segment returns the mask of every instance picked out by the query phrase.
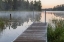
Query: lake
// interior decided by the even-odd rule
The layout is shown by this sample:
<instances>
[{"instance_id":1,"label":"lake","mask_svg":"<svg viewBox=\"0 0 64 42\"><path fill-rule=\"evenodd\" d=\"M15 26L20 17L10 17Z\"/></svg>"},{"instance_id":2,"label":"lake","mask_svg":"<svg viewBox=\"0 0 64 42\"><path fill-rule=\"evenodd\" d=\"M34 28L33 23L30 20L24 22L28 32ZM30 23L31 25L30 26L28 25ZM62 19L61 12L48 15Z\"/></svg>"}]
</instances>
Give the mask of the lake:
<instances>
[{"instance_id":1,"label":"lake","mask_svg":"<svg viewBox=\"0 0 64 42\"><path fill-rule=\"evenodd\" d=\"M0 26L0 42L12 42L21 34L35 21L36 22L45 22L45 12L44 11L40 12L36 11L35 10L34 15L32 11L1 11L0 14L0 21L2 19L4 22L4 27L2 29ZM46 22L49 23L50 23L52 19L64 19L64 11L47 11L46 14ZM11 20L10 17L10 13L11 15Z\"/></svg>"}]
</instances>

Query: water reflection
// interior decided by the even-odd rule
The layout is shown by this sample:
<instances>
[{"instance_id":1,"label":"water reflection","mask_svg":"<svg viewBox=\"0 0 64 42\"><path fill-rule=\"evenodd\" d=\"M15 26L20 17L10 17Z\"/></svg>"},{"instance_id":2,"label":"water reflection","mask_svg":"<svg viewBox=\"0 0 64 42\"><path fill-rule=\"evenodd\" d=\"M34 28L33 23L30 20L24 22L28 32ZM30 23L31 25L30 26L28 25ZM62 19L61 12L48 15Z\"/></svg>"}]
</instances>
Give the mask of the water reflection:
<instances>
[{"instance_id":1,"label":"water reflection","mask_svg":"<svg viewBox=\"0 0 64 42\"><path fill-rule=\"evenodd\" d=\"M0 28L0 42L5 42L3 41L10 42L12 41L23 32L35 21L38 22L36 21L41 22L46 22L44 21L45 19L45 13L43 12L34 12L34 14L33 16L33 12L28 12L24 11L26 12L22 11L23 12L19 11L21 12L17 11L13 11L15 12L5 12L7 13L3 12L0 12L0 19L1 17L3 22L4 20L4 28ZM57 16L53 13L51 12L47 12L46 17L47 18L46 21L49 22L49 20L54 19L52 18L57 18L58 20L59 16ZM12 19L10 21L10 15L11 13L11 17ZM8 38L8 36L9 36L9 37ZM7 38L7 39L6 40L6 38Z\"/></svg>"},{"instance_id":2,"label":"water reflection","mask_svg":"<svg viewBox=\"0 0 64 42\"><path fill-rule=\"evenodd\" d=\"M64 13L53 13L54 15L64 18Z\"/></svg>"},{"instance_id":3,"label":"water reflection","mask_svg":"<svg viewBox=\"0 0 64 42\"><path fill-rule=\"evenodd\" d=\"M6 27L9 27L9 28L12 27L13 29L16 29L17 28L17 26L20 26L23 25L24 22L27 22L28 23L29 20L31 20L33 22L35 20L35 21L45 22L44 20L45 20L45 15L44 15L45 13L44 12L41 13L41 12L35 12L34 16L33 16L33 12L15 12L15 11L14 12L6 12L6 13L5 12L0 12L0 18L2 18L3 21L4 21L5 24L4 24L5 26L4 26L6 28ZM51 20L52 18L61 18L61 17L64 17L63 15L64 15L63 13L61 13L61 16L60 13L54 13L54 12L47 12L46 17L47 18L47 22L49 21L49 18ZM12 19L10 20L10 13L11 13L11 17ZM60 17L59 16L60 16Z\"/></svg>"},{"instance_id":4,"label":"water reflection","mask_svg":"<svg viewBox=\"0 0 64 42\"><path fill-rule=\"evenodd\" d=\"M53 15L57 17L54 18L61 19L63 20L64 18L64 12L62 11L49 11L46 13L51 14L55 14Z\"/></svg>"},{"instance_id":5,"label":"water reflection","mask_svg":"<svg viewBox=\"0 0 64 42\"><path fill-rule=\"evenodd\" d=\"M12 23L12 26L10 26L14 29L16 29L18 25L17 22Z\"/></svg>"},{"instance_id":6,"label":"water reflection","mask_svg":"<svg viewBox=\"0 0 64 42\"><path fill-rule=\"evenodd\" d=\"M41 12L40 14L36 14L35 17L35 21L40 21L41 17Z\"/></svg>"},{"instance_id":7,"label":"water reflection","mask_svg":"<svg viewBox=\"0 0 64 42\"><path fill-rule=\"evenodd\" d=\"M0 12L0 20L3 21L4 24L3 24L4 25L3 28L0 28L0 42L3 42L6 41L6 42L10 42L13 41L17 36L20 35L23 31L27 29L28 26L31 25L32 22L34 22L34 19L35 21L40 21L40 18L41 18L41 13L40 12L35 12L36 14L34 14L34 16L33 16L33 12L6 12L6 13L5 12ZM11 18L10 18L10 14L11 14ZM5 38L7 38L6 40ZM9 37L6 37L9 36ZM20 31L22 31L20 32ZM9 39L7 40L7 39ZM0 26L1 27L1 26Z\"/></svg>"},{"instance_id":8,"label":"water reflection","mask_svg":"<svg viewBox=\"0 0 64 42\"><path fill-rule=\"evenodd\" d=\"M0 26L0 36L1 38L1 34L3 33L3 30L5 30L5 28L1 28Z\"/></svg>"}]
</instances>

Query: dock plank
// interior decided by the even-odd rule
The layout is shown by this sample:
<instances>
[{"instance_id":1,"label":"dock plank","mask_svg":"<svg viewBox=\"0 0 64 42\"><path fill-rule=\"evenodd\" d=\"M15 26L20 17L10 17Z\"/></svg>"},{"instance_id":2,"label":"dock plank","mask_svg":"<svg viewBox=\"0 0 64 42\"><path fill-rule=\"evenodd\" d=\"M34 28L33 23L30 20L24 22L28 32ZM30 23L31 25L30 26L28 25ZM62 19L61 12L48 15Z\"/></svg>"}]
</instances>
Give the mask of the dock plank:
<instances>
[{"instance_id":1,"label":"dock plank","mask_svg":"<svg viewBox=\"0 0 64 42\"><path fill-rule=\"evenodd\" d=\"M29 27L27 27L29 28L25 30L14 42L46 42L47 38L47 31L46 33L47 28L45 23L34 23Z\"/></svg>"}]
</instances>

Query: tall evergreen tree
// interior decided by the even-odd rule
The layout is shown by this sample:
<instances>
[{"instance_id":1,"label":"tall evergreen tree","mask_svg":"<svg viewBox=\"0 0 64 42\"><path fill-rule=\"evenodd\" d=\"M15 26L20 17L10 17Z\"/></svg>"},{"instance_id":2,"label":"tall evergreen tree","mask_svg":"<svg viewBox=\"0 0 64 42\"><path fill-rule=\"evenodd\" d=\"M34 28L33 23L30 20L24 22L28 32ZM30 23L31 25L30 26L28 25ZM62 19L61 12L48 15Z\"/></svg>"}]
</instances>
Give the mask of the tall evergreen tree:
<instances>
[{"instance_id":1,"label":"tall evergreen tree","mask_svg":"<svg viewBox=\"0 0 64 42\"><path fill-rule=\"evenodd\" d=\"M8 0L5 0L5 6L4 10L8 10Z\"/></svg>"},{"instance_id":2,"label":"tall evergreen tree","mask_svg":"<svg viewBox=\"0 0 64 42\"><path fill-rule=\"evenodd\" d=\"M33 5L34 7L33 2L34 1L31 1L30 4L30 10L33 10Z\"/></svg>"},{"instance_id":3,"label":"tall evergreen tree","mask_svg":"<svg viewBox=\"0 0 64 42\"><path fill-rule=\"evenodd\" d=\"M27 0L26 4L26 8L28 11L29 7L29 1Z\"/></svg>"},{"instance_id":4,"label":"tall evergreen tree","mask_svg":"<svg viewBox=\"0 0 64 42\"><path fill-rule=\"evenodd\" d=\"M13 0L13 10L16 10L17 8L17 0Z\"/></svg>"},{"instance_id":5,"label":"tall evergreen tree","mask_svg":"<svg viewBox=\"0 0 64 42\"><path fill-rule=\"evenodd\" d=\"M34 10L38 10L38 2L36 2L36 0L34 2L34 6L33 4L34 8Z\"/></svg>"},{"instance_id":6,"label":"tall evergreen tree","mask_svg":"<svg viewBox=\"0 0 64 42\"><path fill-rule=\"evenodd\" d=\"M34 10L42 11L41 10L41 1L40 0L38 1L35 0L34 3Z\"/></svg>"},{"instance_id":7,"label":"tall evergreen tree","mask_svg":"<svg viewBox=\"0 0 64 42\"><path fill-rule=\"evenodd\" d=\"M41 10L42 5L41 7L41 1L39 0L38 9L40 12Z\"/></svg>"},{"instance_id":8,"label":"tall evergreen tree","mask_svg":"<svg viewBox=\"0 0 64 42\"><path fill-rule=\"evenodd\" d=\"M21 3L21 10L25 9L25 4L24 0L22 0Z\"/></svg>"},{"instance_id":9,"label":"tall evergreen tree","mask_svg":"<svg viewBox=\"0 0 64 42\"><path fill-rule=\"evenodd\" d=\"M8 0L8 9L11 10L12 10L12 0Z\"/></svg>"},{"instance_id":10,"label":"tall evergreen tree","mask_svg":"<svg viewBox=\"0 0 64 42\"><path fill-rule=\"evenodd\" d=\"M0 0L0 10L2 10L2 0Z\"/></svg>"}]
</instances>

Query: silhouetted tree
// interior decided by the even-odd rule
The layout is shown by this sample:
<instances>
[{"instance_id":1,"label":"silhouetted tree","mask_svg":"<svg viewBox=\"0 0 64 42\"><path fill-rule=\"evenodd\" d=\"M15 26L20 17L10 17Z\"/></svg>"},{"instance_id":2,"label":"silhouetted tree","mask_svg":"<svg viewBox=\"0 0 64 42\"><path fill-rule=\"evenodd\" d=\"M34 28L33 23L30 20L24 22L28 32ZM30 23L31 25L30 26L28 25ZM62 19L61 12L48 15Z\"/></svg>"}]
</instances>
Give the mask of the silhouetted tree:
<instances>
[{"instance_id":1,"label":"silhouetted tree","mask_svg":"<svg viewBox=\"0 0 64 42\"><path fill-rule=\"evenodd\" d=\"M16 10L17 8L17 0L13 0L13 10Z\"/></svg>"},{"instance_id":2,"label":"silhouetted tree","mask_svg":"<svg viewBox=\"0 0 64 42\"><path fill-rule=\"evenodd\" d=\"M27 0L26 5L27 11L29 8L29 1Z\"/></svg>"},{"instance_id":3,"label":"silhouetted tree","mask_svg":"<svg viewBox=\"0 0 64 42\"><path fill-rule=\"evenodd\" d=\"M2 8L2 0L0 0L0 11Z\"/></svg>"},{"instance_id":4,"label":"silhouetted tree","mask_svg":"<svg viewBox=\"0 0 64 42\"><path fill-rule=\"evenodd\" d=\"M36 2L36 0L34 2L34 10L38 10L41 11L41 1L40 0Z\"/></svg>"},{"instance_id":5,"label":"silhouetted tree","mask_svg":"<svg viewBox=\"0 0 64 42\"><path fill-rule=\"evenodd\" d=\"M12 0L8 0L8 10L12 10Z\"/></svg>"},{"instance_id":6,"label":"silhouetted tree","mask_svg":"<svg viewBox=\"0 0 64 42\"><path fill-rule=\"evenodd\" d=\"M33 10L33 1L31 1L30 4L29 8L30 6L30 10Z\"/></svg>"},{"instance_id":7,"label":"silhouetted tree","mask_svg":"<svg viewBox=\"0 0 64 42\"><path fill-rule=\"evenodd\" d=\"M41 10L42 5L41 7L41 1L39 0L38 9L40 12Z\"/></svg>"},{"instance_id":8,"label":"silhouetted tree","mask_svg":"<svg viewBox=\"0 0 64 42\"><path fill-rule=\"evenodd\" d=\"M8 0L5 0L4 4L5 2L5 5L4 10L8 10Z\"/></svg>"},{"instance_id":9,"label":"silhouetted tree","mask_svg":"<svg viewBox=\"0 0 64 42\"><path fill-rule=\"evenodd\" d=\"M60 5L54 6L53 10L60 11L64 11L64 4Z\"/></svg>"},{"instance_id":10,"label":"silhouetted tree","mask_svg":"<svg viewBox=\"0 0 64 42\"><path fill-rule=\"evenodd\" d=\"M24 1L26 0L3 0L5 1L0 0L0 10L33 10L33 9L37 11L37 10L40 11L41 9L41 1L40 0L38 1L35 0L33 4L33 1L29 2L28 0Z\"/></svg>"}]
</instances>

